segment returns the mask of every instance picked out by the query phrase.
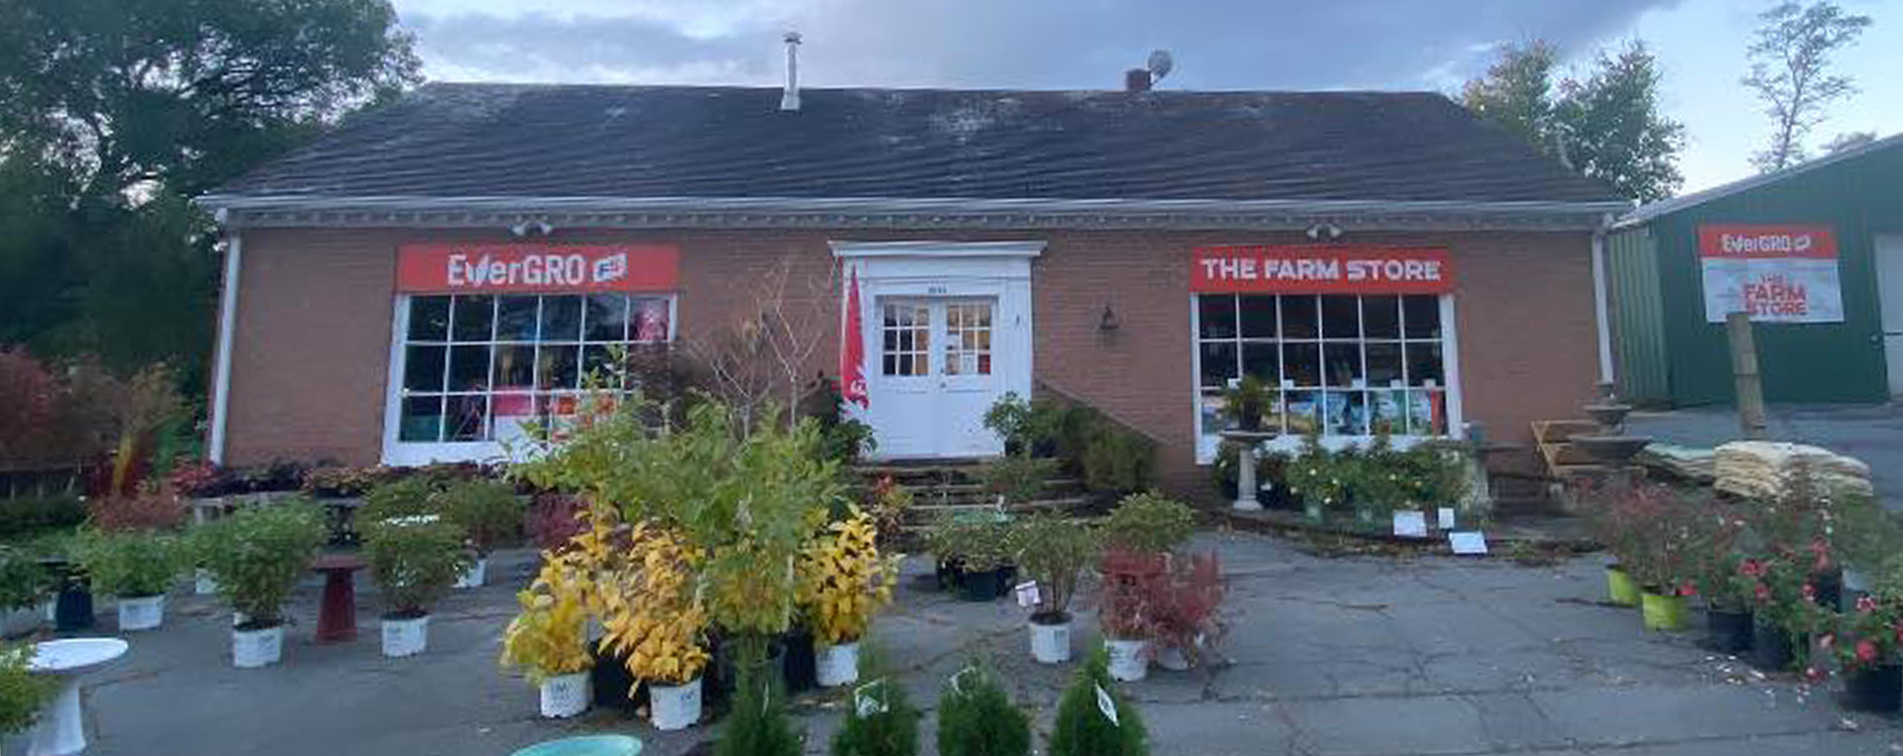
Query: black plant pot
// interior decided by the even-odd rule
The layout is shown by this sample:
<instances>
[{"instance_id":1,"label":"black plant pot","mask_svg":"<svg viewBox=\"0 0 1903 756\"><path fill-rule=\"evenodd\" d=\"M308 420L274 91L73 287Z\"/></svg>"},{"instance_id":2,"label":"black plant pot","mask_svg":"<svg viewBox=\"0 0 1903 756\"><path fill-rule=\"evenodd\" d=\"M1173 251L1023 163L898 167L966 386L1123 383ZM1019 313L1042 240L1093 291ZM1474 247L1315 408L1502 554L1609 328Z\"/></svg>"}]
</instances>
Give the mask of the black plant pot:
<instances>
[{"instance_id":1,"label":"black plant pot","mask_svg":"<svg viewBox=\"0 0 1903 756\"><path fill-rule=\"evenodd\" d=\"M1813 575L1811 583L1813 587L1813 601L1820 606L1835 611L1840 608L1842 589L1842 574L1840 568L1834 568L1827 571Z\"/></svg>"},{"instance_id":2,"label":"black plant pot","mask_svg":"<svg viewBox=\"0 0 1903 756\"><path fill-rule=\"evenodd\" d=\"M1753 647L1754 624L1752 612L1748 610L1732 611L1713 608L1708 610L1706 614L1708 633L1707 647L1719 653L1732 654L1740 654L1750 651Z\"/></svg>"},{"instance_id":3,"label":"black plant pot","mask_svg":"<svg viewBox=\"0 0 1903 756\"><path fill-rule=\"evenodd\" d=\"M1783 629L1762 621L1753 623L1753 630L1751 664L1762 671L1783 671L1792 668L1796 662L1793 638Z\"/></svg>"},{"instance_id":4,"label":"black plant pot","mask_svg":"<svg viewBox=\"0 0 1903 756\"><path fill-rule=\"evenodd\" d=\"M790 631L783 636L783 675L787 693L794 694L818 688L814 638L808 630L802 628Z\"/></svg>"},{"instance_id":5,"label":"black plant pot","mask_svg":"<svg viewBox=\"0 0 1903 756\"><path fill-rule=\"evenodd\" d=\"M939 559L936 564L935 576L938 587L942 590L957 590L962 586L965 573L962 566L962 561L955 559Z\"/></svg>"},{"instance_id":6,"label":"black plant pot","mask_svg":"<svg viewBox=\"0 0 1903 756\"><path fill-rule=\"evenodd\" d=\"M1009 579L1006 567L997 567L989 570L979 571L967 571L963 573L963 579L959 585L959 595L964 601L979 602L987 602L995 600L1010 589Z\"/></svg>"},{"instance_id":7,"label":"black plant pot","mask_svg":"<svg viewBox=\"0 0 1903 756\"><path fill-rule=\"evenodd\" d=\"M595 661L590 673L595 705L603 709L633 711L642 703L631 691L638 695L643 691L636 690L637 682L627 668L626 657L601 651L591 643L589 652Z\"/></svg>"},{"instance_id":8,"label":"black plant pot","mask_svg":"<svg viewBox=\"0 0 1903 756\"><path fill-rule=\"evenodd\" d=\"M703 694L709 709L719 715L728 710L739 681L742 661L741 642L730 636L715 636L710 643L711 662L703 672ZM778 685L784 689L787 684L786 671L789 665L787 658L787 644L784 635L768 639L766 657L763 661L763 669L779 672ZM816 668L814 673L816 683Z\"/></svg>"},{"instance_id":9,"label":"black plant pot","mask_svg":"<svg viewBox=\"0 0 1903 756\"><path fill-rule=\"evenodd\" d=\"M62 633L83 631L92 628L96 621L92 595L88 585L84 579L72 579L63 585L57 596L55 610L55 630Z\"/></svg>"},{"instance_id":10,"label":"black plant pot","mask_svg":"<svg viewBox=\"0 0 1903 756\"><path fill-rule=\"evenodd\" d=\"M1903 707L1903 665L1888 664L1848 670L1843 673L1844 689L1841 698L1841 704L1848 709L1871 712L1896 712Z\"/></svg>"}]
</instances>

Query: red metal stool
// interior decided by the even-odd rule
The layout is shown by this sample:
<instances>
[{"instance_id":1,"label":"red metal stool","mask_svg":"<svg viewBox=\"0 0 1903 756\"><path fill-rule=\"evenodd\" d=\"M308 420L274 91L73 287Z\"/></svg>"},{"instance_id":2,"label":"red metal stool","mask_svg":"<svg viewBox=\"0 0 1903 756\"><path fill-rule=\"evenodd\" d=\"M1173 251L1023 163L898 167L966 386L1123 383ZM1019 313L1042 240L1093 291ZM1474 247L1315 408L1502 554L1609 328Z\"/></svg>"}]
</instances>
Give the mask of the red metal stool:
<instances>
[{"instance_id":1,"label":"red metal stool","mask_svg":"<svg viewBox=\"0 0 1903 756\"><path fill-rule=\"evenodd\" d=\"M338 642L354 640L357 635L354 588L354 572L365 567L364 561L353 554L327 554L314 559L310 569L325 575L325 582L315 635L317 642Z\"/></svg>"}]
</instances>

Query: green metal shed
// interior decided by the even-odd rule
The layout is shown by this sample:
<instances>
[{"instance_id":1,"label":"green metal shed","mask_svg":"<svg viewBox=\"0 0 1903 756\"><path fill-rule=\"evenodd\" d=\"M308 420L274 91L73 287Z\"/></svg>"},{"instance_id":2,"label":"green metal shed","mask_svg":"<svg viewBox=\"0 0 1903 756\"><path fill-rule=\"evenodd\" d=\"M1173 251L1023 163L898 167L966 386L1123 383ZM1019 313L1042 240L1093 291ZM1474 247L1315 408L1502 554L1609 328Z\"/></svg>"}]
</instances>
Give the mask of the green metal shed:
<instances>
[{"instance_id":1,"label":"green metal shed","mask_svg":"<svg viewBox=\"0 0 1903 756\"><path fill-rule=\"evenodd\" d=\"M1614 224L1607 239L1606 262L1617 380L1622 395L1647 403L1676 406L1731 403L1733 394L1724 326L1723 311L1751 310L1766 399L1775 402L1881 402L1903 392L1903 133L1873 143L1779 171L1635 209Z\"/></svg>"}]
</instances>

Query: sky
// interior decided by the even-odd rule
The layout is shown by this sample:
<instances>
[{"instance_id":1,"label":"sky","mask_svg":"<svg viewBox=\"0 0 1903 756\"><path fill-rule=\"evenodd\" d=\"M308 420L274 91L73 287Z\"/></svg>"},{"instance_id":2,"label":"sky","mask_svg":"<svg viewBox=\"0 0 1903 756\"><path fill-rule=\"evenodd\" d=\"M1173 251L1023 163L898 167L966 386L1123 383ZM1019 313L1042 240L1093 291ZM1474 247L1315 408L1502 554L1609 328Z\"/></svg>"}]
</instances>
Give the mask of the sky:
<instances>
[{"instance_id":1,"label":"sky","mask_svg":"<svg viewBox=\"0 0 1903 756\"><path fill-rule=\"evenodd\" d=\"M1771 133L1760 103L1739 82L1757 16L1772 0L900 0L394 0L403 24L416 34L428 79L470 81L779 85L784 77L783 31L801 31L800 74L804 85L1026 89L1104 89L1121 87L1123 70L1142 65L1152 49L1170 50L1176 66L1159 88L1297 90L1359 89L1457 91L1462 81L1483 71L1500 45L1539 38L1558 44L1570 70L1582 72L1599 50L1639 38L1655 50L1665 74L1661 95L1665 114L1687 125L1689 142L1680 162L1689 192L1752 175L1748 157ZM1832 107L1809 141L1813 152L1838 133L1871 130L1884 137L1903 129L1903 0L1837 0L1846 10L1876 19L1855 47L1837 56L1837 71L1855 77L1860 91Z\"/></svg>"}]
</instances>

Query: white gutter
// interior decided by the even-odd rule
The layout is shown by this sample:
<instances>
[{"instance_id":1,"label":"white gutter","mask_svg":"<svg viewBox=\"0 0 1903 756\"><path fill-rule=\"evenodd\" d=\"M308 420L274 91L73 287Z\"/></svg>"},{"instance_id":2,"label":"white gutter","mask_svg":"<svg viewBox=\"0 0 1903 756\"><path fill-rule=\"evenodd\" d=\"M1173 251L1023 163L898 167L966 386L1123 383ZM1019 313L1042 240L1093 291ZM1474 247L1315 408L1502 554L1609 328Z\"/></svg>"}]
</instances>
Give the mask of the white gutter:
<instances>
[{"instance_id":1,"label":"white gutter","mask_svg":"<svg viewBox=\"0 0 1903 756\"><path fill-rule=\"evenodd\" d=\"M1599 228L1594 230L1591 245L1592 277L1600 379L1600 383L1613 383L1614 375L1609 316L1609 304L1605 245L1607 233L1614 216L1607 215Z\"/></svg>"},{"instance_id":2,"label":"white gutter","mask_svg":"<svg viewBox=\"0 0 1903 756\"><path fill-rule=\"evenodd\" d=\"M211 462L223 465L225 458L229 396L238 290L241 269L242 245L240 231L231 228L227 233L223 283L221 293L214 381L207 455Z\"/></svg>"}]
</instances>

